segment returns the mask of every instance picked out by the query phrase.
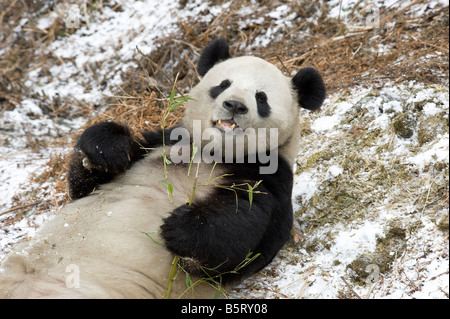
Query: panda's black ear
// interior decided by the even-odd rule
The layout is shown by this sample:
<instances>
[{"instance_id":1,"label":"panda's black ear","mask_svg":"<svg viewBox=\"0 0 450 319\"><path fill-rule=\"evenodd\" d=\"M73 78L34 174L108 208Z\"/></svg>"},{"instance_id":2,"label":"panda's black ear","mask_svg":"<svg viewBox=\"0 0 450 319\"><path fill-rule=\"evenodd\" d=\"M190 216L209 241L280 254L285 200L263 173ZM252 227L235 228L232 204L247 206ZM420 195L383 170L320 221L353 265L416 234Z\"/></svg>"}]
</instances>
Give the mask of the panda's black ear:
<instances>
[{"instance_id":1,"label":"panda's black ear","mask_svg":"<svg viewBox=\"0 0 450 319\"><path fill-rule=\"evenodd\" d=\"M293 86L297 94L298 98L298 102L300 105L302 107L309 110L316 110L320 108L325 98L326 94L326 89L322 78L318 71L311 67L307 67L300 70L292 79Z\"/></svg>"},{"instance_id":2,"label":"panda's black ear","mask_svg":"<svg viewBox=\"0 0 450 319\"><path fill-rule=\"evenodd\" d=\"M204 49L201 54L197 68L199 75L203 76L217 63L224 60L231 58L229 51L229 47L227 41L224 39L218 39L209 43Z\"/></svg>"}]
</instances>

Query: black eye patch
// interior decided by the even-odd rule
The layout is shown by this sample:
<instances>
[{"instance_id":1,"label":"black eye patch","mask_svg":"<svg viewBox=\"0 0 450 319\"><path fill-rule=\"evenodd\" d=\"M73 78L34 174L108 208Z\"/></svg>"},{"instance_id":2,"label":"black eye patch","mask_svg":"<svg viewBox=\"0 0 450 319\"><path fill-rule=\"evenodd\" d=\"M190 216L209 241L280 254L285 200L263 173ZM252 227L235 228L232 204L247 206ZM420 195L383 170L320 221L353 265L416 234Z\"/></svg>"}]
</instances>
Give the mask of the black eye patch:
<instances>
[{"instance_id":1,"label":"black eye patch","mask_svg":"<svg viewBox=\"0 0 450 319\"><path fill-rule=\"evenodd\" d=\"M228 80L223 80L220 84L220 85L212 87L209 92L210 96L214 99L215 99L224 91L231 86L231 82Z\"/></svg>"},{"instance_id":2,"label":"black eye patch","mask_svg":"<svg viewBox=\"0 0 450 319\"><path fill-rule=\"evenodd\" d=\"M262 92L257 92L255 96L257 104L257 110L259 115L264 118L269 116L271 112L271 109L269 103L268 105L267 97L266 93Z\"/></svg>"}]
</instances>

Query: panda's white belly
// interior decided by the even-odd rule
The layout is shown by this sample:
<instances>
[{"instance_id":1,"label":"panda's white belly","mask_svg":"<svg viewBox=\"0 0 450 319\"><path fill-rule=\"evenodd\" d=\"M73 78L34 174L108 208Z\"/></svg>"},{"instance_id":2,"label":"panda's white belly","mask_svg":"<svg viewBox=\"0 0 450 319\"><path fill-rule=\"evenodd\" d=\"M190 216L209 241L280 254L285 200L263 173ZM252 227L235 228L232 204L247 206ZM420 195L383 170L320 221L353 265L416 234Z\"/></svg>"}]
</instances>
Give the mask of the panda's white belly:
<instances>
[{"instance_id":1,"label":"panda's white belly","mask_svg":"<svg viewBox=\"0 0 450 319\"><path fill-rule=\"evenodd\" d=\"M111 297L146 298L162 298L165 292L173 256L162 245L158 232L163 220L175 207L185 204L186 196L190 198L191 188L186 192L188 183L187 174L188 164L167 165L168 180L173 186L173 205L169 198L166 185L160 181L165 179L164 168L160 150L155 150L152 155L135 164L132 168L112 182L101 187L93 194L69 204L63 208L59 214L46 224L32 241L20 244L10 255L0 276L0 291L7 297L73 297L106 298ZM205 181L211 176L215 177L221 175L220 168L216 167L211 175L212 165L202 163L199 168L198 183ZM172 296L176 297L186 290L184 273L175 282L172 289ZM216 292L207 285L195 287L195 297L213 297ZM210 192L211 186L203 186L196 189L195 198L200 199ZM197 165L192 164L189 184L193 183ZM184 297L193 297L189 293ZM151 235L151 240L145 233Z\"/></svg>"}]
</instances>

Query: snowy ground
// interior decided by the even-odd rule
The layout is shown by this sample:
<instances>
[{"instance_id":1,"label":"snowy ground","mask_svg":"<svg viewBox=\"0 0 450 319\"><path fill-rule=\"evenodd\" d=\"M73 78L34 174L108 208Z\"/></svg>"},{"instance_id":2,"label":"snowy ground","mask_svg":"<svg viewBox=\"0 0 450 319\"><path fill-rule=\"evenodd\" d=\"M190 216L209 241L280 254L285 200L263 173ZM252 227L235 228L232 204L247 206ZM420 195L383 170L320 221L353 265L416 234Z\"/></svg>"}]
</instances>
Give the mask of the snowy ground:
<instances>
[{"instance_id":1,"label":"snowy ground","mask_svg":"<svg viewBox=\"0 0 450 319\"><path fill-rule=\"evenodd\" d=\"M316 114L302 113L303 134L302 147L297 163L293 198L298 224L296 242L291 241L270 266L244 283L232 293L231 297L302 298L447 298L449 289L448 225L449 133L448 128L449 86L422 84L419 79L415 82L385 82L382 87L357 87L329 96L321 112ZM31 93L13 109L0 112L0 260L10 251L14 243L29 237L57 210L57 205L40 214L30 210L22 219L12 222L16 206L14 199L39 187L43 192L37 192L36 201L52 201L63 195L55 190L57 179L36 185L30 179L43 173L50 156L69 153L71 149L51 142L62 139L62 145L70 145L70 135L81 128L86 119L78 115L68 118L51 116L33 96L44 95L53 101L73 99L89 107L102 105L124 85L121 73L136 68L137 45L146 55L155 49L157 40L179 30L179 18L200 20L207 23L226 10L231 2L212 6L201 0L192 1L181 9L177 1L133 1L110 1L121 6L119 11L113 4L88 12L88 24L82 10L82 23L73 34L57 39L41 50L58 58L60 62L47 69L39 65L31 66L24 84ZM263 35L256 37L253 46L266 47L279 38L279 32L290 28L294 14L288 5L281 5L269 14L274 21ZM69 19L67 13L74 9L64 2L36 21L37 29L48 30L57 18ZM239 13L248 17L239 21L241 28L262 22L257 1L250 1ZM330 16L344 20L356 1L328 1ZM437 6L448 6L448 1L439 0L413 6L412 17L418 17ZM415 1L374 1L379 6L407 8ZM28 26L25 19L16 29L18 35ZM435 55L448 59L448 52L436 51ZM77 115L77 104L69 111ZM321 16L316 11L310 19Z\"/></svg>"},{"instance_id":2,"label":"snowy ground","mask_svg":"<svg viewBox=\"0 0 450 319\"><path fill-rule=\"evenodd\" d=\"M122 84L121 73L131 67L138 67L132 58L137 56L136 46L147 55L154 46L155 40L178 30L175 24L180 17L189 17L198 15L207 5L201 1L195 1L180 12L176 1L159 1L156 6L151 1L123 1L120 11L104 5L101 10L91 12L89 26L76 20L67 22L74 7L65 2L58 4L51 13L40 17L36 24L38 28L45 30L51 27L57 18L63 18L66 23L79 23L79 27L75 33L60 40L56 40L47 47L42 49L44 54L52 54L63 62L54 65L44 72L44 68L32 66L24 85L33 93L54 100L75 99L90 106L102 105L107 98L119 91ZM69 152L70 148L61 149L48 147L53 139L60 139L76 131L86 122L85 118L73 116L70 120L63 118L54 118L44 113L37 100L32 98L26 98L13 110L0 113L0 195L0 221L11 216L3 213L10 209L15 195L25 194L37 186L29 184L31 176L42 174L44 166L52 155ZM16 241L33 235L35 230L46 218L45 214L37 217L32 215L16 224L3 226L0 241L0 260ZM22 21L17 30L19 34L28 21ZM51 190L49 197L61 196ZM80 9L80 19L85 19ZM71 140L67 140L65 145L69 145ZM202 18L208 21L209 15ZM48 213L55 213L51 208Z\"/></svg>"},{"instance_id":3,"label":"snowy ground","mask_svg":"<svg viewBox=\"0 0 450 319\"><path fill-rule=\"evenodd\" d=\"M303 113L302 122L306 129L297 163L297 174L293 191L297 219L300 223L300 245L291 243L266 270L257 276L258 284L252 279L242 289L263 297L298 298L333 298L356 295L362 298L448 298L448 232L442 231L445 222L448 228L448 164L449 160L448 113L449 104L448 87L425 87L418 82L392 86L388 84L380 90L356 88L344 96L337 95L329 98L320 115ZM404 138L392 128L402 114L412 114L416 122L411 125L411 137ZM433 135L419 148L425 124L431 125L436 120L442 123L433 127ZM441 198L430 206L430 191L436 187L442 187ZM351 285L352 291L348 292L350 279L359 284Z\"/></svg>"}]
</instances>

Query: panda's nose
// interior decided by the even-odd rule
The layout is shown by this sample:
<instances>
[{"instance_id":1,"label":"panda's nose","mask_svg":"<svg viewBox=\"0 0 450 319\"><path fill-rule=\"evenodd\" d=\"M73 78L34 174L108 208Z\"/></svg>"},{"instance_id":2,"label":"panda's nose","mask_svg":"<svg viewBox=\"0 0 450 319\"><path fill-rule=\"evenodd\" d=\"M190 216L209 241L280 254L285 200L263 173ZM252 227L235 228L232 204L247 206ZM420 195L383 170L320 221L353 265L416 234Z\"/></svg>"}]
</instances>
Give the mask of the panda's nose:
<instances>
[{"instance_id":1,"label":"panda's nose","mask_svg":"<svg viewBox=\"0 0 450 319\"><path fill-rule=\"evenodd\" d=\"M234 100L223 101L223 107L227 110L235 114L245 114L248 112L248 108L242 103Z\"/></svg>"}]
</instances>

